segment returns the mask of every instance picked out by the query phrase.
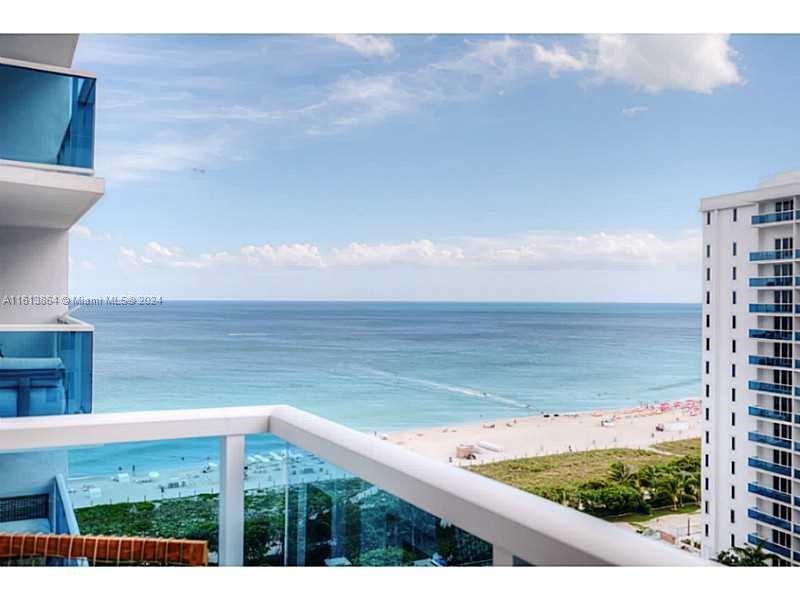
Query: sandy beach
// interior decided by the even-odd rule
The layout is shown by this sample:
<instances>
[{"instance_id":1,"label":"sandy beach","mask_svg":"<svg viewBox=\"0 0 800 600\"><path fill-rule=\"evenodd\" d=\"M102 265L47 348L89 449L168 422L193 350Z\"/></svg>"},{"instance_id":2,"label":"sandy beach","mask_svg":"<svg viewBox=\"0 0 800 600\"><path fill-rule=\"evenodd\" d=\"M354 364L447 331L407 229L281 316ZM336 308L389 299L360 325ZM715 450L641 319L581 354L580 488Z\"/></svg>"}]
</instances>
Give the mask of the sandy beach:
<instances>
[{"instance_id":1,"label":"sandy beach","mask_svg":"<svg viewBox=\"0 0 800 600\"><path fill-rule=\"evenodd\" d=\"M699 421L699 401L695 399L684 399L671 404L604 411L550 414L513 419L492 420L455 426L430 428L385 434L384 439L436 460L451 462L460 466L527 457L606 448L645 448L657 443L700 436ZM471 448L474 459L458 458L459 445L466 449Z\"/></svg>"},{"instance_id":2,"label":"sandy beach","mask_svg":"<svg viewBox=\"0 0 800 600\"><path fill-rule=\"evenodd\" d=\"M394 443L430 458L460 466L518 458L585 450L621 447L628 448L644 448L656 443L699 436L699 402L694 399L684 399L671 404L604 411L553 414L422 429L378 435L389 443ZM68 488L73 505L77 508L102 504L187 497L220 491L218 465L210 463L144 473L112 472L102 475L68 479ZM248 456L245 485L248 490L282 487L288 479L291 483L323 481L343 477L344 472L316 457L298 453L287 456L273 452L263 456L258 454ZM476 458L470 459L456 457L459 444Z\"/></svg>"}]
</instances>

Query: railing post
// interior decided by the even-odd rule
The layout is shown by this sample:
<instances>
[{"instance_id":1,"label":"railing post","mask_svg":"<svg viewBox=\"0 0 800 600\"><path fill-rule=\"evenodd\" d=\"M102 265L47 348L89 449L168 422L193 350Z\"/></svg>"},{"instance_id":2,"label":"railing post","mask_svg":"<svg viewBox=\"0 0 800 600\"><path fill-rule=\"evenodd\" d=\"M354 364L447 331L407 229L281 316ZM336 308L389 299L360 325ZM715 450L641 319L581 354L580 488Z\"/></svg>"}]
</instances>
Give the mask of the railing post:
<instances>
[{"instance_id":1,"label":"railing post","mask_svg":"<svg viewBox=\"0 0 800 600\"><path fill-rule=\"evenodd\" d=\"M512 553L506 549L495 544L494 543L492 553L493 551L493 566L513 566L514 560L513 562L514 557Z\"/></svg>"},{"instance_id":2,"label":"railing post","mask_svg":"<svg viewBox=\"0 0 800 600\"><path fill-rule=\"evenodd\" d=\"M245 437L241 435L232 435L221 437L220 458L219 531L219 540L218 545L220 566L241 566L243 562L244 538L244 477L245 455Z\"/></svg>"}]
</instances>

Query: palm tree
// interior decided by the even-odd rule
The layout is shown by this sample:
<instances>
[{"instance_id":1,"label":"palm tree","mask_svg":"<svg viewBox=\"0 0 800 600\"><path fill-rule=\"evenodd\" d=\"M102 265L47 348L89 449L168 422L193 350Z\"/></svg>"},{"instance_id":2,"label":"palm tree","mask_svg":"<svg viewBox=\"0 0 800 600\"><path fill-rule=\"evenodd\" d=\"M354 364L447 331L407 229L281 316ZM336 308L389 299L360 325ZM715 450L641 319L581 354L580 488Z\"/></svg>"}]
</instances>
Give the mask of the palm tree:
<instances>
[{"instance_id":1,"label":"palm tree","mask_svg":"<svg viewBox=\"0 0 800 600\"><path fill-rule=\"evenodd\" d=\"M622 485L633 485L636 479L634 474L628 466L621 462L613 462L610 466L609 478L613 481Z\"/></svg>"},{"instance_id":2,"label":"palm tree","mask_svg":"<svg viewBox=\"0 0 800 600\"><path fill-rule=\"evenodd\" d=\"M678 506L682 506L683 483L676 475L668 475L663 477L657 482L656 487L668 497L672 503L673 509L677 510Z\"/></svg>"},{"instance_id":3,"label":"palm tree","mask_svg":"<svg viewBox=\"0 0 800 600\"><path fill-rule=\"evenodd\" d=\"M717 561L728 566L768 566L768 561L776 557L763 551L763 543L759 542L756 546L734 547L728 550L720 552L716 558Z\"/></svg>"},{"instance_id":4,"label":"palm tree","mask_svg":"<svg viewBox=\"0 0 800 600\"><path fill-rule=\"evenodd\" d=\"M692 499L693 502L699 502L700 490L700 477L699 473L691 473L683 471L676 475L680 482L684 494Z\"/></svg>"}]
</instances>

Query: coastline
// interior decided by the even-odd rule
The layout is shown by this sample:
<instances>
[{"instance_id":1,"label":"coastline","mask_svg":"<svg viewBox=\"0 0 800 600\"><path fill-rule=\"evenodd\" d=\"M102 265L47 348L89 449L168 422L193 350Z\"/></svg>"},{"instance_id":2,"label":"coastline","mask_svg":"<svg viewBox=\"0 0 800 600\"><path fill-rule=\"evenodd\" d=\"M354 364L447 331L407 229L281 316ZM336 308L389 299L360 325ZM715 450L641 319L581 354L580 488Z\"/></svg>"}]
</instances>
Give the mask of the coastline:
<instances>
[{"instance_id":1,"label":"coastline","mask_svg":"<svg viewBox=\"0 0 800 600\"><path fill-rule=\"evenodd\" d=\"M649 407L641 406L613 410L573 412L489 420L450 426L432 427L373 434L384 440L433 459L459 466L466 466L519 458L607 448L646 448L656 443L700 436L699 400L691 398ZM219 491L219 474L217 464L191 465L145 473L111 472L104 474L68 478L69 495L75 508L106 504L190 497ZM296 453L285 456L276 452L247 455L246 490L270 489L284 486L287 478L292 483L323 481L346 476L343 471L312 456ZM470 446L476 457L472 460L456 458L458 445ZM656 431L657 425L664 425L664 431Z\"/></svg>"}]
</instances>

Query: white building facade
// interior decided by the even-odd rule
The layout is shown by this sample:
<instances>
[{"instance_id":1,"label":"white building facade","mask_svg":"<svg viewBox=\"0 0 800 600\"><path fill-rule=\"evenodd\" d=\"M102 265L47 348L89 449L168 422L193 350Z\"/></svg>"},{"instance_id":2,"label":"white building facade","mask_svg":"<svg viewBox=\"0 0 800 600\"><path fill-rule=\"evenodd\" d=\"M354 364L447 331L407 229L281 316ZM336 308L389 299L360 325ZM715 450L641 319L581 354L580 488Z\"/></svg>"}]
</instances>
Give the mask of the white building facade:
<instances>
[{"instance_id":1,"label":"white building facade","mask_svg":"<svg viewBox=\"0 0 800 600\"><path fill-rule=\"evenodd\" d=\"M702 482L702 554L709 559L732 547L763 545L765 551L777 557L776 564L800 565L800 470L793 453L800 452L800 439L795 442L794 427L800 425L800 354L795 349L800 341L800 304L797 239L800 229L800 182L790 182L701 200L703 237L702 260Z\"/></svg>"}]
</instances>

